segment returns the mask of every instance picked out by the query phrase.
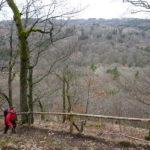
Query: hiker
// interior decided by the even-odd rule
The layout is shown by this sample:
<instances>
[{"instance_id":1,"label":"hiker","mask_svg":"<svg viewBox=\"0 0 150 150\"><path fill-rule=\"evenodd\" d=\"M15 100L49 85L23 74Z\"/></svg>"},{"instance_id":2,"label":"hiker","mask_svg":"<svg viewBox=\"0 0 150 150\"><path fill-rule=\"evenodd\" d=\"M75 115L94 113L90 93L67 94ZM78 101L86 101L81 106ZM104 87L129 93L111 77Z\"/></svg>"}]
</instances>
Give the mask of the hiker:
<instances>
[{"instance_id":1,"label":"hiker","mask_svg":"<svg viewBox=\"0 0 150 150\"><path fill-rule=\"evenodd\" d=\"M8 109L4 111L5 119L4 117L5 126L4 133L5 135L10 127L12 129L12 133L16 133L15 128L16 130L16 125L17 117L16 112L14 108L15 107L12 107L8 108Z\"/></svg>"}]
</instances>

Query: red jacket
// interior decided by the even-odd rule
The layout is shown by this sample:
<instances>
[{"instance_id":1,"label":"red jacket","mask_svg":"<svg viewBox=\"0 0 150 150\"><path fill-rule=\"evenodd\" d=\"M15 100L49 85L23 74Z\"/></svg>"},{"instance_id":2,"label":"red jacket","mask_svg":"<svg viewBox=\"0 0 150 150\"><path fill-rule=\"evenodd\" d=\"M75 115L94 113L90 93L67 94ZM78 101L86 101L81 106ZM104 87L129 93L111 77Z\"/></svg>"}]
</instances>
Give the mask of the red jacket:
<instances>
[{"instance_id":1,"label":"red jacket","mask_svg":"<svg viewBox=\"0 0 150 150\"><path fill-rule=\"evenodd\" d=\"M16 120L17 116L16 117L16 112L13 110L9 108L7 112L7 114L5 118L5 122L8 126L12 126L12 121Z\"/></svg>"}]
</instances>

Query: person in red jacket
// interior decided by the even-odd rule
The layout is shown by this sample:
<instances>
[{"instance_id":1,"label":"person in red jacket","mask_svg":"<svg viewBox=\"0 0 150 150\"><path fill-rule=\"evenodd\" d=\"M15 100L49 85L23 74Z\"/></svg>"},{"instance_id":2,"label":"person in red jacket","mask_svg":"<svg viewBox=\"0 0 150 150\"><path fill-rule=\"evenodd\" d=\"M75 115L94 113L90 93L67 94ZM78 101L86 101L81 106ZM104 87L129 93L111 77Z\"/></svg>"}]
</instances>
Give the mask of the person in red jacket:
<instances>
[{"instance_id":1,"label":"person in red jacket","mask_svg":"<svg viewBox=\"0 0 150 150\"><path fill-rule=\"evenodd\" d=\"M12 107L8 108L7 112L7 116L6 114L4 121L5 121L5 126L4 133L6 134L9 128L11 127L12 129L12 133L16 133L15 128L16 130L16 123L17 117L16 112L14 108L15 107Z\"/></svg>"}]
</instances>

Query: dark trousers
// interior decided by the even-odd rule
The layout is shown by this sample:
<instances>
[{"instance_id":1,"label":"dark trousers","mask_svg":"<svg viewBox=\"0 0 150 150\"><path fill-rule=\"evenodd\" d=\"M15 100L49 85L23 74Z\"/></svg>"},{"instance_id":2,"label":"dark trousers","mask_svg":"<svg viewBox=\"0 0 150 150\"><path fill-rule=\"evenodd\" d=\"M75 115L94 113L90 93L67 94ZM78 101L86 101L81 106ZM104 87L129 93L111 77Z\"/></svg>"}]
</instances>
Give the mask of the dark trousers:
<instances>
[{"instance_id":1,"label":"dark trousers","mask_svg":"<svg viewBox=\"0 0 150 150\"><path fill-rule=\"evenodd\" d=\"M16 121L11 121L12 125L13 125L12 132L12 133L16 133L15 128L16 130ZM9 129L10 126L9 125L5 123L4 133L6 134Z\"/></svg>"}]
</instances>

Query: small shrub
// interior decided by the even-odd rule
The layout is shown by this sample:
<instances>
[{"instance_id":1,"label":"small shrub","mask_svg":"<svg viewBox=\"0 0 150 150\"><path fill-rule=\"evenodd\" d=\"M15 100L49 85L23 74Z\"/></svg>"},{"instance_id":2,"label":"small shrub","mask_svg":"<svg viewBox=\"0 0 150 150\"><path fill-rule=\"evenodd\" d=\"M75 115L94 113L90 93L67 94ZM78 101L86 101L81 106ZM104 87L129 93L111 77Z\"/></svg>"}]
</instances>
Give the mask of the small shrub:
<instances>
[{"instance_id":1,"label":"small shrub","mask_svg":"<svg viewBox=\"0 0 150 150\"><path fill-rule=\"evenodd\" d=\"M118 40L119 43L123 43L123 40L121 39Z\"/></svg>"},{"instance_id":2,"label":"small shrub","mask_svg":"<svg viewBox=\"0 0 150 150\"><path fill-rule=\"evenodd\" d=\"M99 34L95 37L97 38L101 38L102 36L103 35Z\"/></svg>"},{"instance_id":3,"label":"small shrub","mask_svg":"<svg viewBox=\"0 0 150 150\"><path fill-rule=\"evenodd\" d=\"M90 69L94 72L97 68L92 62Z\"/></svg>"},{"instance_id":4,"label":"small shrub","mask_svg":"<svg viewBox=\"0 0 150 150\"><path fill-rule=\"evenodd\" d=\"M82 34L81 35L79 38L81 40L85 40L89 38L88 35Z\"/></svg>"},{"instance_id":5,"label":"small shrub","mask_svg":"<svg viewBox=\"0 0 150 150\"><path fill-rule=\"evenodd\" d=\"M138 78L139 76L139 72L138 70L135 74L135 78Z\"/></svg>"},{"instance_id":6,"label":"small shrub","mask_svg":"<svg viewBox=\"0 0 150 150\"><path fill-rule=\"evenodd\" d=\"M145 136L145 140L146 140L150 141L150 135L146 135L148 136Z\"/></svg>"},{"instance_id":7,"label":"small shrub","mask_svg":"<svg viewBox=\"0 0 150 150\"><path fill-rule=\"evenodd\" d=\"M21 120L17 120L17 124L20 125L22 125L23 124Z\"/></svg>"},{"instance_id":8,"label":"small shrub","mask_svg":"<svg viewBox=\"0 0 150 150\"><path fill-rule=\"evenodd\" d=\"M103 127L102 126L102 124L86 124L85 127L90 128L94 128L92 127L97 128Z\"/></svg>"},{"instance_id":9,"label":"small shrub","mask_svg":"<svg viewBox=\"0 0 150 150\"><path fill-rule=\"evenodd\" d=\"M110 89L106 90L106 94L109 95L113 96L114 95L115 95L120 92L120 89L114 88L112 89Z\"/></svg>"},{"instance_id":10,"label":"small shrub","mask_svg":"<svg viewBox=\"0 0 150 150\"><path fill-rule=\"evenodd\" d=\"M120 74L120 73L117 68L116 66L114 69L109 69L108 68L107 73L109 73L113 75L113 78L114 80L119 78Z\"/></svg>"},{"instance_id":11,"label":"small shrub","mask_svg":"<svg viewBox=\"0 0 150 150\"><path fill-rule=\"evenodd\" d=\"M144 51L149 52L150 52L150 46L148 46L144 48Z\"/></svg>"},{"instance_id":12,"label":"small shrub","mask_svg":"<svg viewBox=\"0 0 150 150\"><path fill-rule=\"evenodd\" d=\"M117 33L117 30L115 28L112 33L114 35L118 34Z\"/></svg>"}]
</instances>

